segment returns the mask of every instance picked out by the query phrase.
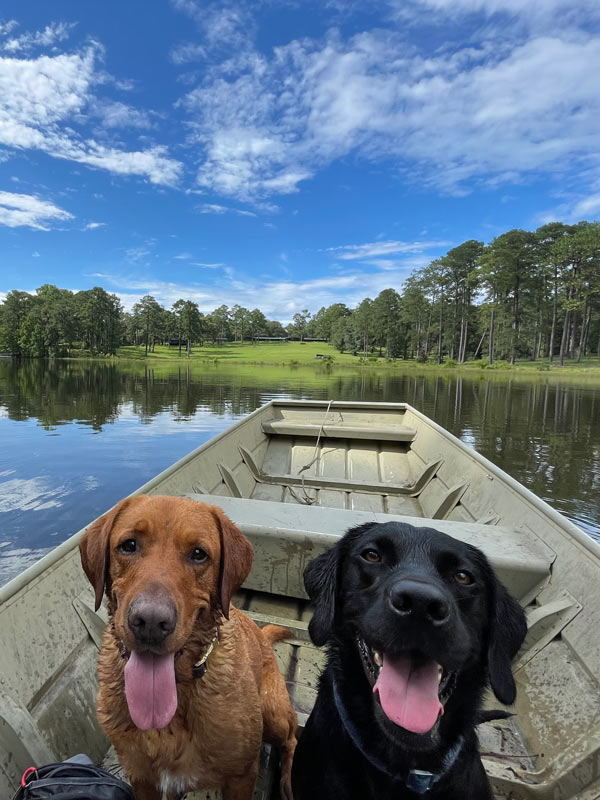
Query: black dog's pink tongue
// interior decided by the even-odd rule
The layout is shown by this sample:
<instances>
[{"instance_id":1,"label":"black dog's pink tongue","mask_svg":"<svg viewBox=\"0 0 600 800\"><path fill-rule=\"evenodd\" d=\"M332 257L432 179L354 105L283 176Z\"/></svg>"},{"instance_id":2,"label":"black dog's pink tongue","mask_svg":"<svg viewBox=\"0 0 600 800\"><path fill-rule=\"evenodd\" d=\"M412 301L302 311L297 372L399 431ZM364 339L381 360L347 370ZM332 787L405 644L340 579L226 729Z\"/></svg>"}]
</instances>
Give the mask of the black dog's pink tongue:
<instances>
[{"instance_id":1,"label":"black dog's pink tongue","mask_svg":"<svg viewBox=\"0 0 600 800\"><path fill-rule=\"evenodd\" d=\"M173 717L177 708L177 695L174 664L174 654L158 656L150 653L138 654L132 651L124 670L125 678L125 692L130 716L135 725L142 730L165 728Z\"/></svg>"},{"instance_id":2,"label":"black dog's pink tongue","mask_svg":"<svg viewBox=\"0 0 600 800\"><path fill-rule=\"evenodd\" d=\"M434 660L417 666L409 655L392 660L384 655L381 669L373 691L377 693L383 710L391 721L409 731L420 734L430 731L444 711L438 695L440 679L439 666Z\"/></svg>"}]
</instances>

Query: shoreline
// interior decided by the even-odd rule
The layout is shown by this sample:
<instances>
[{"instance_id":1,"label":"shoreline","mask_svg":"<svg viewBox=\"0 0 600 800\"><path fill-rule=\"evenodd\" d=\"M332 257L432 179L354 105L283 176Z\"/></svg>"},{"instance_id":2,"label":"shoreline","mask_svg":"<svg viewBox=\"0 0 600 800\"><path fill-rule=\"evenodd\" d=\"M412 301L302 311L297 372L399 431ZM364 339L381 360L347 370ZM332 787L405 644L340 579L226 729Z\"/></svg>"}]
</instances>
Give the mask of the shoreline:
<instances>
[{"instance_id":1,"label":"shoreline","mask_svg":"<svg viewBox=\"0 0 600 800\"><path fill-rule=\"evenodd\" d=\"M462 363L419 363L413 359L389 359L372 355L365 359L348 353L339 353L330 345L323 342L291 342L287 344L267 345L247 343L210 344L195 348L189 358L185 355L179 356L165 345L156 346L156 352L145 355L144 347L129 346L120 348L116 355L96 356L80 351L73 355L55 358L62 361L91 361L124 365L137 364L155 367L163 366L184 366L192 368L229 367L313 368L320 371L351 370L358 373L376 371L388 373L437 373L441 375L452 375L489 377L495 375L505 377L516 376L589 379L600 383L600 358L588 356L579 363L568 363L561 367L556 360L551 364L546 360L532 361L518 361L514 366L499 360L490 367L480 360Z\"/></svg>"}]
</instances>

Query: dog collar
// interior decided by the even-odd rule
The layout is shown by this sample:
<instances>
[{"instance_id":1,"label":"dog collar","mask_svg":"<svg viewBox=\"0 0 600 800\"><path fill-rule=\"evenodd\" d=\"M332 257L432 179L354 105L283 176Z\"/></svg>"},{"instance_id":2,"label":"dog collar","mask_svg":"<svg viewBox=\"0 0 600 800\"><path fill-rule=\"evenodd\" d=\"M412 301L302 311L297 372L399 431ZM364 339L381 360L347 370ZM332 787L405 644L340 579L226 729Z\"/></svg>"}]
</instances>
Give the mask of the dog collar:
<instances>
[{"instance_id":1,"label":"dog collar","mask_svg":"<svg viewBox=\"0 0 600 800\"><path fill-rule=\"evenodd\" d=\"M449 772L456 762L461 752L464 741L462 735L446 754L443 760L442 770L436 773L416 769L410 770L406 773L393 773L374 755L366 750L360 733L354 724L347 715L338 690L334 677L332 682L334 702L343 725L353 744L370 764L378 770L393 780L402 782L411 791L418 795L424 795L430 792L437 783Z\"/></svg>"},{"instance_id":2,"label":"dog collar","mask_svg":"<svg viewBox=\"0 0 600 800\"><path fill-rule=\"evenodd\" d=\"M207 662L209 657L218 643L218 628L217 628L214 636L208 648L203 657L192 666L192 675L194 679L203 677L207 670Z\"/></svg>"}]
</instances>

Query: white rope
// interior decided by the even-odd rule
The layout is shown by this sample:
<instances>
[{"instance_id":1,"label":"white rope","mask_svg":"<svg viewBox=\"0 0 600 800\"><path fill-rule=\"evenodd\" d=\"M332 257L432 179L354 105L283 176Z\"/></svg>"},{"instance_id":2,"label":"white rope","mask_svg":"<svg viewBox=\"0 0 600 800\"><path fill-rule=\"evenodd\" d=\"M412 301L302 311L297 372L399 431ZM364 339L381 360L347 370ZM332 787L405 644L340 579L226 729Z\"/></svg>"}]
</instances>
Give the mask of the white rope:
<instances>
[{"instance_id":1,"label":"white rope","mask_svg":"<svg viewBox=\"0 0 600 800\"><path fill-rule=\"evenodd\" d=\"M298 473L302 479L302 498L297 495L291 486L287 487L290 494L300 503L310 505L314 504L317 498L316 495L317 490L315 488L315 496L311 497L308 493L305 486L303 472L310 468L314 463L319 461L321 456L318 453L319 446L321 437L324 432L324 426L332 404L334 401L330 400L320 426L313 454L313 458L308 463L301 467Z\"/></svg>"}]
</instances>

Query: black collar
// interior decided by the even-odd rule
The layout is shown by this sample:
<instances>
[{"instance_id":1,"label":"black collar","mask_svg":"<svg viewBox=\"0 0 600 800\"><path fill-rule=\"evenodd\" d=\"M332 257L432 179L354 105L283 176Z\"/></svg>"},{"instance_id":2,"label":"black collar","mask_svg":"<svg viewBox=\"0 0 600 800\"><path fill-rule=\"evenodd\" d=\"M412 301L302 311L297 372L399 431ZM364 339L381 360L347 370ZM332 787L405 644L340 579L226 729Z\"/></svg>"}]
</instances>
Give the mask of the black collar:
<instances>
[{"instance_id":1,"label":"black collar","mask_svg":"<svg viewBox=\"0 0 600 800\"><path fill-rule=\"evenodd\" d=\"M427 794L451 769L455 764L461 752L464 741L462 735L454 745L446 754L443 760L442 770L436 773L414 769L407 772L397 773L392 772L378 757L369 751L361 733L356 727L346 712L339 693L335 679L332 679L333 694L335 705L343 725L354 745L369 763L378 770L393 780L402 782L410 790L416 794L421 795Z\"/></svg>"}]
</instances>

